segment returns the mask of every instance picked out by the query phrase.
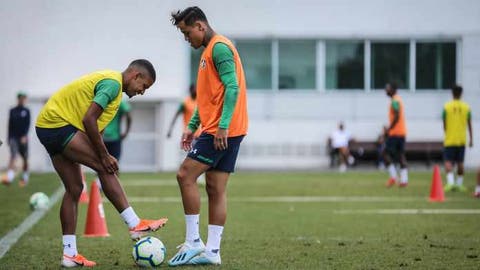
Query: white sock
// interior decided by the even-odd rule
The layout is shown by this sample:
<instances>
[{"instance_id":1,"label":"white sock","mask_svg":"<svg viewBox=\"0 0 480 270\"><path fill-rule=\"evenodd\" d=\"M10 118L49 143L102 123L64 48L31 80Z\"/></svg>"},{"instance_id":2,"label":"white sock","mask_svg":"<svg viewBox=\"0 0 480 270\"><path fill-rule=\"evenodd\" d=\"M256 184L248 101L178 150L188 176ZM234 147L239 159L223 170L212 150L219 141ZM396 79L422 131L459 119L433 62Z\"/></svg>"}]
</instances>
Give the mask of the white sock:
<instances>
[{"instance_id":1,"label":"white sock","mask_svg":"<svg viewBox=\"0 0 480 270\"><path fill-rule=\"evenodd\" d=\"M447 172L447 184L450 185L454 185L454 174L453 172L449 172L448 174Z\"/></svg>"},{"instance_id":2,"label":"white sock","mask_svg":"<svg viewBox=\"0 0 480 270\"><path fill-rule=\"evenodd\" d=\"M479 193L480 191L480 185L477 185L475 189L475 193Z\"/></svg>"},{"instance_id":3,"label":"white sock","mask_svg":"<svg viewBox=\"0 0 480 270\"><path fill-rule=\"evenodd\" d=\"M199 214L195 214L197 215L185 215L186 229L186 241L192 243L196 240L200 238L199 231Z\"/></svg>"},{"instance_id":4,"label":"white sock","mask_svg":"<svg viewBox=\"0 0 480 270\"><path fill-rule=\"evenodd\" d=\"M457 176L456 185L461 186L463 185L463 176Z\"/></svg>"},{"instance_id":5,"label":"white sock","mask_svg":"<svg viewBox=\"0 0 480 270\"><path fill-rule=\"evenodd\" d=\"M26 182L30 181L29 180L29 172L27 171L26 170L23 174L23 175L22 179Z\"/></svg>"},{"instance_id":6,"label":"white sock","mask_svg":"<svg viewBox=\"0 0 480 270\"><path fill-rule=\"evenodd\" d=\"M129 229L131 229L138 225L140 223L140 219L139 218L131 206L121 212L120 214L125 223L128 225Z\"/></svg>"},{"instance_id":7,"label":"white sock","mask_svg":"<svg viewBox=\"0 0 480 270\"><path fill-rule=\"evenodd\" d=\"M400 170L401 182L402 183L408 183L408 170L407 168L403 168Z\"/></svg>"},{"instance_id":8,"label":"white sock","mask_svg":"<svg viewBox=\"0 0 480 270\"><path fill-rule=\"evenodd\" d=\"M74 235L63 235L63 254L72 257L77 255L76 236Z\"/></svg>"},{"instance_id":9,"label":"white sock","mask_svg":"<svg viewBox=\"0 0 480 270\"><path fill-rule=\"evenodd\" d=\"M220 246L221 239L224 227L223 226L215 225L208 225L208 237L206 247L206 255L209 256L214 256L218 254L219 254Z\"/></svg>"},{"instance_id":10,"label":"white sock","mask_svg":"<svg viewBox=\"0 0 480 270\"><path fill-rule=\"evenodd\" d=\"M12 182L15 176L15 173L13 169L9 169L7 173L7 178L8 182Z\"/></svg>"},{"instance_id":11,"label":"white sock","mask_svg":"<svg viewBox=\"0 0 480 270\"><path fill-rule=\"evenodd\" d=\"M397 174L396 169L394 164L393 163L389 165L388 168L389 173L390 177L395 179L396 181L397 177Z\"/></svg>"}]
</instances>

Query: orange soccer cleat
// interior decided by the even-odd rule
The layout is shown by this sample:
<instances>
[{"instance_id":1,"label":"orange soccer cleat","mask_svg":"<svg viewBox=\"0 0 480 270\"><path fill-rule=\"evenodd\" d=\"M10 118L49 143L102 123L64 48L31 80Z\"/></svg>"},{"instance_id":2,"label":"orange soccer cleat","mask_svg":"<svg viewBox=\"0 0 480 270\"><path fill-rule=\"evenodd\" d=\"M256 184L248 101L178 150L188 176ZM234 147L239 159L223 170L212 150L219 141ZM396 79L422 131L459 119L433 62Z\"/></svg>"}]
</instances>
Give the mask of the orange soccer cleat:
<instances>
[{"instance_id":1,"label":"orange soccer cleat","mask_svg":"<svg viewBox=\"0 0 480 270\"><path fill-rule=\"evenodd\" d=\"M93 261L88 260L83 256L80 254L78 254L74 256L69 256L64 254L63 257L63 259L61 265L64 267L70 268L75 267L82 267L80 266L87 267L91 267L96 266L96 263Z\"/></svg>"},{"instance_id":2,"label":"orange soccer cleat","mask_svg":"<svg viewBox=\"0 0 480 270\"><path fill-rule=\"evenodd\" d=\"M385 186L387 187L391 187L395 185L396 183L396 179L392 177L390 177L386 183Z\"/></svg>"},{"instance_id":3,"label":"orange soccer cleat","mask_svg":"<svg viewBox=\"0 0 480 270\"><path fill-rule=\"evenodd\" d=\"M166 218L160 218L162 219L154 220L147 220L141 219L139 224L135 227L129 230L130 235L132 240L137 240L139 239L149 232L158 230L158 229L163 227L166 223L169 220Z\"/></svg>"}]
</instances>

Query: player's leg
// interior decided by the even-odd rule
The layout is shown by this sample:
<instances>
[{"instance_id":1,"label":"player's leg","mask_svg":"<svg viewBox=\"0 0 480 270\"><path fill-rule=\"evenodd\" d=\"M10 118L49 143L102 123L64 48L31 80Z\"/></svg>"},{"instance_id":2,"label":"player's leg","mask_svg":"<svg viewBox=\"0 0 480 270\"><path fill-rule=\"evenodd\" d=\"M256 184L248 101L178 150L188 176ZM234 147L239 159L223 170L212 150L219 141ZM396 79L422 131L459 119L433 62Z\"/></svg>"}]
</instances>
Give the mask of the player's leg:
<instances>
[{"instance_id":1,"label":"player's leg","mask_svg":"<svg viewBox=\"0 0 480 270\"><path fill-rule=\"evenodd\" d=\"M206 175L207 183L206 187L209 205L209 214L208 237L205 251L191 259L188 263L191 264L221 264L220 249L221 240L227 215L227 199L226 192L227 182L231 173L234 172L237 157L241 141L243 140L243 136L236 137L228 138L228 148L224 151L224 154L218 162L211 170L207 171Z\"/></svg>"},{"instance_id":2,"label":"player's leg","mask_svg":"<svg viewBox=\"0 0 480 270\"><path fill-rule=\"evenodd\" d=\"M7 185L11 184L15 177L15 161L19 151L19 140L15 138L9 138L8 141L9 146L10 150L10 154L7 172L6 173L2 178L2 184Z\"/></svg>"},{"instance_id":3,"label":"player's leg","mask_svg":"<svg viewBox=\"0 0 480 270\"><path fill-rule=\"evenodd\" d=\"M75 134L68 143L63 151L63 155L73 161L89 167L95 170L102 184L102 188L104 193L120 214L122 218L129 227L132 239L137 239L144 235L144 233L157 230L167 222L166 217L158 220L140 220L139 218L133 209L129 204L126 196L119 182L118 177L114 174L109 174L103 167L99 158L96 154L92 144L85 133L78 131Z\"/></svg>"},{"instance_id":4,"label":"player's leg","mask_svg":"<svg viewBox=\"0 0 480 270\"><path fill-rule=\"evenodd\" d=\"M388 187L394 186L397 180L397 174L395 166L393 162L393 158L395 153L394 137L388 137L386 141L385 149L383 155L385 163L386 168L387 167L389 174L389 178L385 185Z\"/></svg>"},{"instance_id":5,"label":"player's leg","mask_svg":"<svg viewBox=\"0 0 480 270\"><path fill-rule=\"evenodd\" d=\"M347 166L348 152L348 148L344 147L340 147L339 150L340 163L339 170L340 172L344 172L347 170Z\"/></svg>"},{"instance_id":6,"label":"player's leg","mask_svg":"<svg viewBox=\"0 0 480 270\"><path fill-rule=\"evenodd\" d=\"M406 187L408 184L408 166L406 157L405 152L405 138L403 137L399 137L397 143L397 152L399 156L400 170L400 182L399 186L402 187Z\"/></svg>"},{"instance_id":7,"label":"player's leg","mask_svg":"<svg viewBox=\"0 0 480 270\"><path fill-rule=\"evenodd\" d=\"M120 161L121 147L121 141L119 140L115 141L104 141L104 143L107 149L108 153L117 159L117 161ZM97 174L97 178L95 180L100 190L102 190L102 184ZM117 176L119 176L119 172L118 171Z\"/></svg>"},{"instance_id":8,"label":"player's leg","mask_svg":"<svg viewBox=\"0 0 480 270\"><path fill-rule=\"evenodd\" d=\"M180 247L179 251L169 260L168 264L171 266L175 266L185 264L193 257L204 251L205 246L201 239L199 232L200 195L197 184L197 178L209 168L209 165L200 162L190 157L187 157L182 163L177 173L177 181L179 185L181 193L185 217L186 230L185 241Z\"/></svg>"},{"instance_id":9,"label":"player's leg","mask_svg":"<svg viewBox=\"0 0 480 270\"><path fill-rule=\"evenodd\" d=\"M447 182L444 187L444 191L449 192L447 191L451 191L455 189L454 174L453 170L454 168L454 147L445 147L444 150L444 164Z\"/></svg>"},{"instance_id":10,"label":"player's leg","mask_svg":"<svg viewBox=\"0 0 480 270\"><path fill-rule=\"evenodd\" d=\"M83 187L81 171L79 164L72 161L66 158L63 155L59 154L51 157L53 165L56 171L64 185L65 189L65 193L61 204L60 213L60 217L62 229L63 257L61 264L65 267L88 266L93 266L97 263L88 260L78 253L76 243L76 236L75 234L77 222L78 205L78 201L82 191Z\"/></svg>"},{"instance_id":11,"label":"player's leg","mask_svg":"<svg viewBox=\"0 0 480 270\"><path fill-rule=\"evenodd\" d=\"M475 190L474 195L476 198L480 198L480 168L478 168L476 175L476 186Z\"/></svg>"},{"instance_id":12,"label":"player's leg","mask_svg":"<svg viewBox=\"0 0 480 270\"><path fill-rule=\"evenodd\" d=\"M22 187L28 184L29 178L29 171L28 152L28 142L27 142L20 144L19 151L23 164L23 171L21 179L19 183L20 187Z\"/></svg>"},{"instance_id":13,"label":"player's leg","mask_svg":"<svg viewBox=\"0 0 480 270\"><path fill-rule=\"evenodd\" d=\"M456 147L456 151L457 169L457 177L455 185L458 190L464 192L467 190L465 186L463 185L464 167L464 159L465 147Z\"/></svg>"}]
</instances>

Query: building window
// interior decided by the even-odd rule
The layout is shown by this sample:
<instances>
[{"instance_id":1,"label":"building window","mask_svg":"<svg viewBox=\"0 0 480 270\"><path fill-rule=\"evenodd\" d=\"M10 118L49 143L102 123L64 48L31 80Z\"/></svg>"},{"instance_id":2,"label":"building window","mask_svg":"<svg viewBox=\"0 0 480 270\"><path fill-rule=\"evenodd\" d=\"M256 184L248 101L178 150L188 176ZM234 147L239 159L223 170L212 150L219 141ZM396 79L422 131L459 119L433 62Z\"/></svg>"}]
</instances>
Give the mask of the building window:
<instances>
[{"instance_id":1,"label":"building window","mask_svg":"<svg viewBox=\"0 0 480 270\"><path fill-rule=\"evenodd\" d=\"M456 43L452 42L446 43L416 43L416 89L449 89L456 81Z\"/></svg>"},{"instance_id":2,"label":"building window","mask_svg":"<svg viewBox=\"0 0 480 270\"><path fill-rule=\"evenodd\" d=\"M196 84L197 78L198 69L201 56L203 52L204 48L202 47L203 48L195 49L191 48L190 61L190 84Z\"/></svg>"},{"instance_id":3,"label":"building window","mask_svg":"<svg viewBox=\"0 0 480 270\"><path fill-rule=\"evenodd\" d=\"M281 40L279 43L279 76L278 80L279 89L316 89L316 41L312 40Z\"/></svg>"},{"instance_id":4,"label":"building window","mask_svg":"<svg viewBox=\"0 0 480 270\"><path fill-rule=\"evenodd\" d=\"M271 51L272 47L272 42L269 40L236 40L235 45L240 56L244 70L248 89L272 89L272 67L271 63L272 55Z\"/></svg>"},{"instance_id":5,"label":"building window","mask_svg":"<svg viewBox=\"0 0 480 270\"><path fill-rule=\"evenodd\" d=\"M409 43L379 43L372 42L371 49L371 84L373 89L383 89L386 83L391 82L397 83L398 87L404 89L409 87Z\"/></svg>"},{"instance_id":6,"label":"building window","mask_svg":"<svg viewBox=\"0 0 480 270\"><path fill-rule=\"evenodd\" d=\"M346 41L328 41L326 44L326 89L364 89L364 42Z\"/></svg>"}]
</instances>

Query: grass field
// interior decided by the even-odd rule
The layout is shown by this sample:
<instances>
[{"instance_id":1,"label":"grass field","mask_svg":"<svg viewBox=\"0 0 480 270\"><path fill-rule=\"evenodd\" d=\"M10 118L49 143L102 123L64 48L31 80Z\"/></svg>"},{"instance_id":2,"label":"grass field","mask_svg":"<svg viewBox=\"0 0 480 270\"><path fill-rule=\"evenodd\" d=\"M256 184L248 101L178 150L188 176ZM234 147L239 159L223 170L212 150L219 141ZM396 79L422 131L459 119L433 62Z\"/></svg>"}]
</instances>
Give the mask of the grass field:
<instances>
[{"instance_id":1,"label":"grass field","mask_svg":"<svg viewBox=\"0 0 480 270\"><path fill-rule=\"evenodd\" d=\"M383 186L387 173L351 171L345 174L323 172L301 173L253 173L241 172L232 176L229 185L229 214L222 242L222 269L480 269L480 200L471 197L471 192L474 186L474 173L468 173L465 178L469 193L448 193L446 203L428 203L431 178L431 172L414 172L410 174L410 185L405 189L395 188L387 189ZM164 242L167 248L167 259L176 253L175 247L184 240L184 218L177 185L173 173L159 174L133 174L123 173L122 182L134 208L141 217L150 218L168 216L169 222L167 226L154 234ZM61 255L61 235L57 203L40 222L24 235L0 261L0 269L58 269ZM87 205L81 205L77 231L77 244L81 253L97 262L97 269L136 269L131 256L132 241L130 241L125 226L112 206L103 199L110 238L83 238ZM16 186L0 187L0 232L1 238L29 215L28 198L34 191L42 191L50 195L60 186L55 174L32 175L31 184L22 190ZM201 234L206 242L207 215L206 203L202 203ZM203 269L219 267L197 267ZM168 268L165 263L160 267Z\"/></svg>"}]
</instances>

